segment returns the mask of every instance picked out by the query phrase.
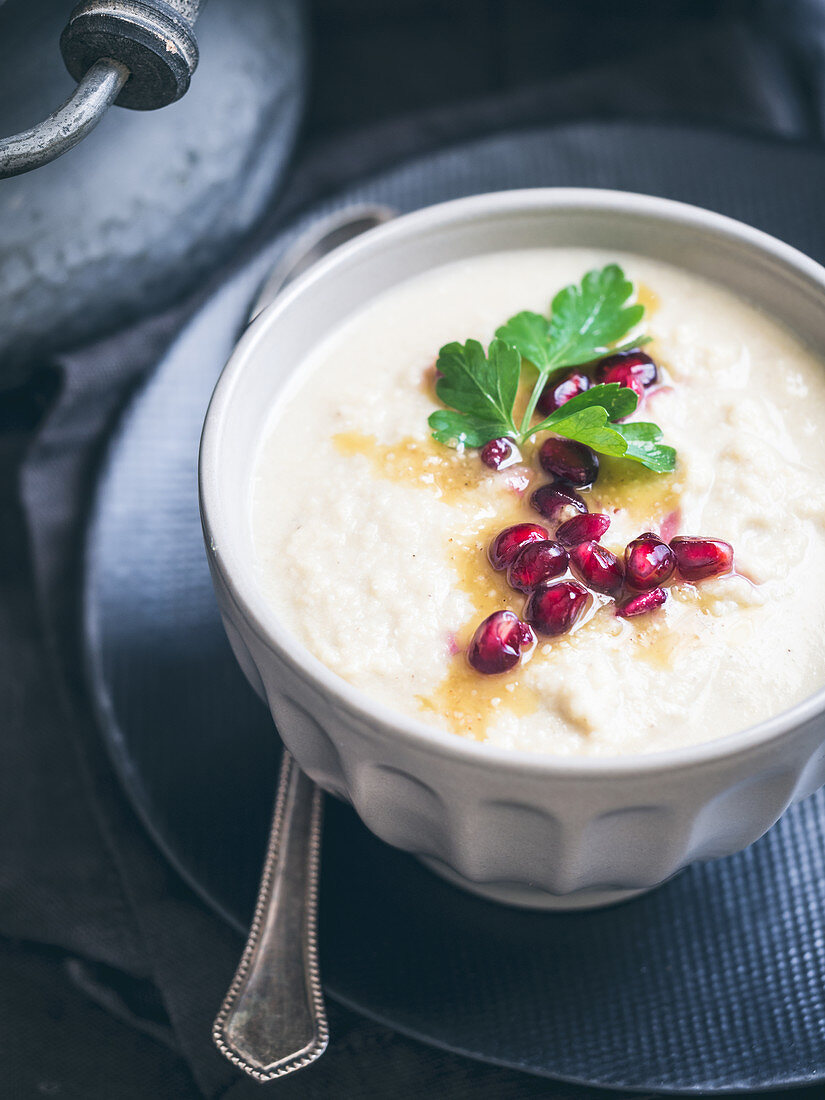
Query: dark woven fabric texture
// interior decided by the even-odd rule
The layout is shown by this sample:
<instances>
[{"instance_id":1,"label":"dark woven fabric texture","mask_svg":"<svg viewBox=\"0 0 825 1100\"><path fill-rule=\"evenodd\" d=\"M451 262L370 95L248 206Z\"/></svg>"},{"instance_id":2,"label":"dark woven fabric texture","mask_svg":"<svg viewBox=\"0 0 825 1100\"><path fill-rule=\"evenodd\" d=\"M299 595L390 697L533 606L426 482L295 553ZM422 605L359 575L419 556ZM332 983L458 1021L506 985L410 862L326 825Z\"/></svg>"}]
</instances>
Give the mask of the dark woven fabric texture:
<instances>
[{"instance_id":1,"label":"dark woven fabric texture","mask_svg":"<svg viewBox=\"0 0 825 1100\"><path fill-rule=\"evenodd\" d=\"M306 127L284 187L248 244L190 300L169 303L169 309L95 344L30 366L28 381L0 399L0 703L3 762L0 773L0 1087L11 1098L47 1095L86 1098L259 1096L211 1047L208 1027L237 960L242 938L198 897L162 856L122 791L103 745L84 677L81 614L84 532L106 442L128 400L191 315L303 209L349 188L351 194L379 193L361 182L400 163L475 138L585 118L652 119L703 124L820 144L825 134L825 5L818 0L639 4L620 13L618 5L590 0L573 5L466 3L339 4L328 0L310 11L314 61ZM592 1091L536 1079L425 1047L333 1004L331 1049L317 1067L277 1085L286 1097L414 1096L423 1090L445 1097L583 1096ZM818 864L798 864L800 831L819 837L821 803L812 800L770 837L767 864L748 853L741 875L766 875L757 925L763 952L784 957L788 995L810 978L812 1007L821 949L816 894L798 890L816 878ZM560 161L548 166L537 146L524 142L519 163L510 166L513 145L502 144L492 177L478 180L460 145L435 160L457 194L498 186L559 182L632 187L641 150L604 159L584 127L558 146ZM737 214L814 251L805 235L821 208L811 190L820 159L812 152L794 176L773 183L780 196L760 190L758 162L738 184ZM421 159L393 185L392 200L409 207L441 197L434 168ZM791 1002L776 1024L776 1044L810 1055L815 1015L794 1015ZM732 180L716 179L711 146L707 156L704 205L726 209ZM685 1056L691 1056L702 1020L684 1020ZM756 1012L760 1002L752 988L741 1012ZM324 935L335 973L335 929ZM179 791L183 804L209 792ZM226 316L216 319L216 338L225 331ZM800 948L799 929L814 937Z\"/></svg>"}]
</instances>

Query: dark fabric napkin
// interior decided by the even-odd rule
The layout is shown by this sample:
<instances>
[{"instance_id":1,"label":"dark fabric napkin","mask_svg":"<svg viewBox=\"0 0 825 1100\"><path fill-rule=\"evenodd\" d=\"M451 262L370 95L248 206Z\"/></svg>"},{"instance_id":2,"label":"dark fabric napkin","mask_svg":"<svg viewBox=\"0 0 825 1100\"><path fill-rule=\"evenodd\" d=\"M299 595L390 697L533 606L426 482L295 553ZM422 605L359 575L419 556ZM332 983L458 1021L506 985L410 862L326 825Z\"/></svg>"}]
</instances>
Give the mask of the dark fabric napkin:
<instances>
[{"instance_id":1,"label":"dark fabric napkin","mask_svg":"<svg viewBox=\"0 0 825 1100\"><path fill-rule=\"evenodd\" d=\"M3 716L0 781L0 956L10 977L0 990L0 1056L7 1095L107 1097L257 1096L260 1088L245 1081L211 1048L210 1025L237 962L241 941L191 893L157 852L118 787L97 735L84 688L78 606L84 523L105 438L131 393L196 307L229 273L222 270L197 296L104 341L43 366L20 392L5 396L0 421L0 712ZM344 185L407 157L480 134L576 117L671 118L821 141L825 133L825 2L713 4L713 18L679 24L659 44L529 87L450 108L384 122L304 148L285 190L233 265L239 265L301 208ZM286 1097L412 1096L429 1087L441 1096L574 1096L582 1093L425 1049L334 1008L332 1048L316 1067L278 1084Z\"/></svg>"}]
</instances>

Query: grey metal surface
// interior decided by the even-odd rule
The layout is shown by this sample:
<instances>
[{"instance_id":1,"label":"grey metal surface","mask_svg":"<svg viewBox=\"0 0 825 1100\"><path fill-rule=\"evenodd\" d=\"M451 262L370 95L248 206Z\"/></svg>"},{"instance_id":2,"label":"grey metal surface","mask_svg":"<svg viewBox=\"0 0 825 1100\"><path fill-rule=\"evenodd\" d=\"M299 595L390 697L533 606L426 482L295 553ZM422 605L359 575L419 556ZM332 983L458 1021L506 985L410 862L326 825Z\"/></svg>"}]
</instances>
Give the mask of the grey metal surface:
<instances>
[{"instance_id":1,"label":"grey metal surface","mask_svg":"<svg viewBox=\"0 0 825 1100\"><path fill-rule=\"evenodd\" d=\"M279 182L291 150L303 100L304 34L299 0L209 0L196 24L202 59L189 91L182 99L159 112L110 110L92 133L64 157L32 173L0 182L0 389L17 384L41 357L94 338L153 310L164 309L203 280L257 220ZM0 89L0 135L15 133L44 117L70 94L75 85L59 58L58 39L71 4L63 0L8 0L0 9Z\"/></svg>"},{"instance_id":2,"label":"grey metal surface","mask_svg":"<svg viewBox=\"0 0 825 1100\"><path fill-rule=\"evenodd\" d=\"M191 24L193 25L199 14L201 9L205 6L206 0L166 0L166 3L176 11Z\"/></svg>"},{"instance_id":3,"label":"grey metal surface","mask_svg":"<svg viewBox=\"0 0 825 1100\"><path fill-rule=\"evenodd\" d=\"M90 68L66 101L40 124L22 132L0 140L0 178L7 178L38 168L62 155L77 144L97 125L128 79L129 71L122 63L108 59L101 59Z\"/></svg>"}]
</instances>

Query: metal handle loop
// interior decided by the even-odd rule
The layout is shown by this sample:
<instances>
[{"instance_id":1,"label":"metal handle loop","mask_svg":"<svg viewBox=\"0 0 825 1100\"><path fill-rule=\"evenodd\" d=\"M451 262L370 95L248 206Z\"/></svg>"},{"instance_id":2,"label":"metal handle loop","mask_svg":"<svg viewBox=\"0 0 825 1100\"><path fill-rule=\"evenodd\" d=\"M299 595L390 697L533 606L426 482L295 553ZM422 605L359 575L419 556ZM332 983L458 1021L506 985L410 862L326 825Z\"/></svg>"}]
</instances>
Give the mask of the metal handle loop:
<instances>
[{"instance_id":1,"label":"metal handle loop","mask_svg":"<svg viewBox=\"0 0 825 1100\"><path fill-rule=\"evenodd\" d=\"M0 178L8 178L39 167L60 156L81 141L98 123L120 92L129 77L129 70L122 63L109 59L101 59L92 65L64 104L42 122L27 130L0 140Z\"/></svg>"}]
</instances>

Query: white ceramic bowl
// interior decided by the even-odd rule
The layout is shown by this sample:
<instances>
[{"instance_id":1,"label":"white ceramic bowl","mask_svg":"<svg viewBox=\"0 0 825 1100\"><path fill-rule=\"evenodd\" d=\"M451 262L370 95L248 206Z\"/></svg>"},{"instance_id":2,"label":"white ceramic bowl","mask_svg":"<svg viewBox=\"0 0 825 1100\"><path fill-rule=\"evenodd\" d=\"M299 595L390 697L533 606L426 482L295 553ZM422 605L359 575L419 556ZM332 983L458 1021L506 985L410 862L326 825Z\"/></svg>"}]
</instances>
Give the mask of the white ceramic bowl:
<instances>
[{"instance_id":1,"label":"white ceramic bowl","mask_svg":"<svg viewBox=\"0 0 825 1100\"><path fill-rule=\"evenodd\" d=\"M537 189L476 196L428 208L371 231L321 260L260 315L245 333L218 382L205 423L200 458L201 507L208 556L223 621L236 656L254 688L266 698L284 742L306 772L325 789L351 802L368 827L385 841L423 857L434 869L475 892L510 903L553 908L598 906L655 887L691 862L731 854L763 835L790 803L811 793L825 782L825 690L759 726L693 747L651 755L580 759L528 754L475 742L438 730L377 704L326 668L290 634L263 598L255 582L249 513L250 469L266 416L310 340L317 341L376 294L435 265L497 250L556 245L631 251L667 261L735 290L786 324L813 348L825 352L825 269L792 248L740 223L690 206L639 195L584 189Z\"/></svg>"}]
</instances>

